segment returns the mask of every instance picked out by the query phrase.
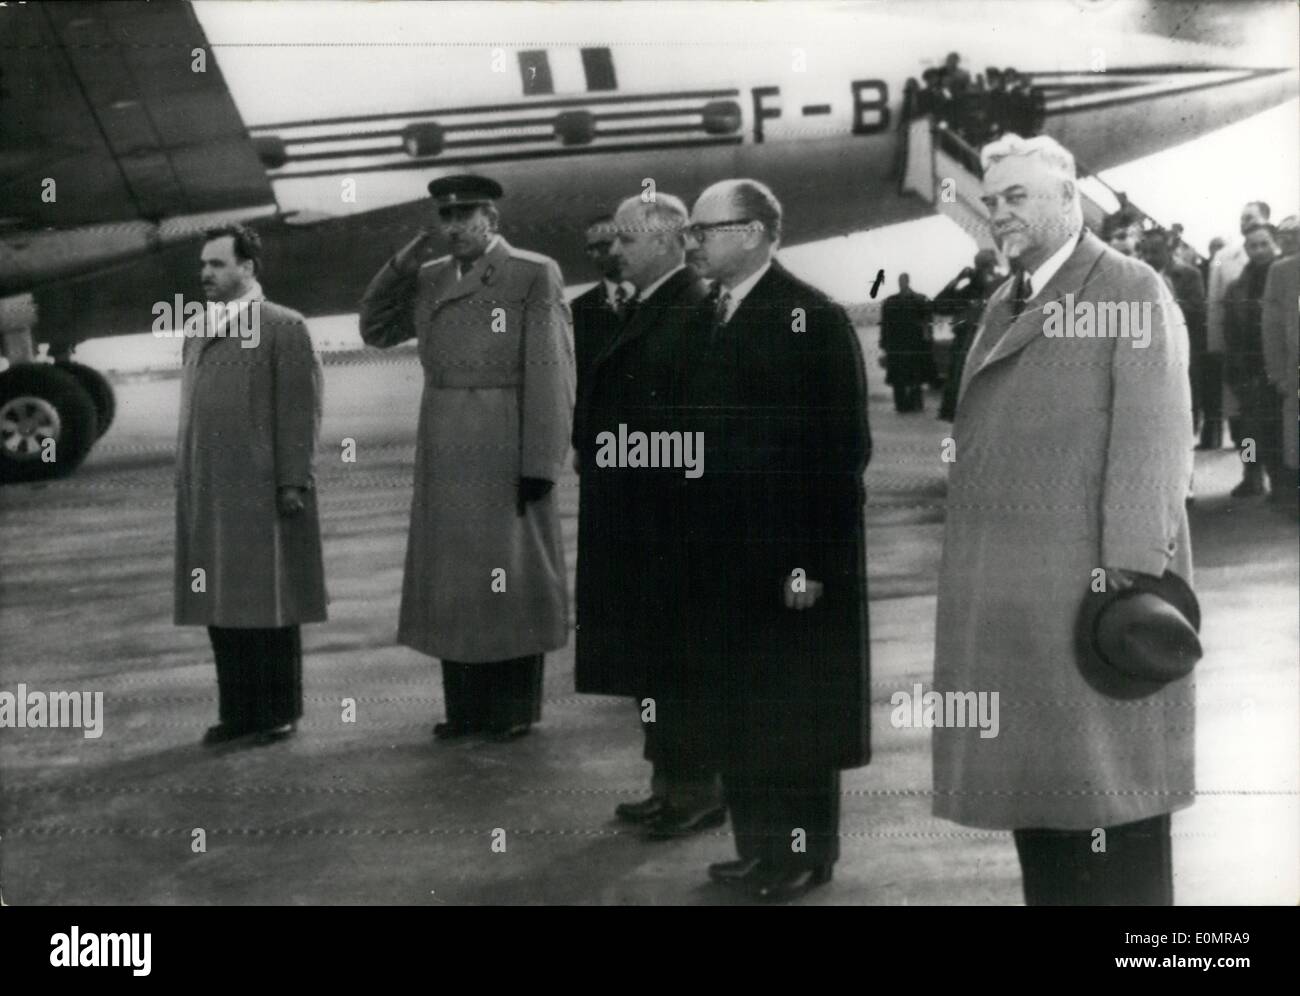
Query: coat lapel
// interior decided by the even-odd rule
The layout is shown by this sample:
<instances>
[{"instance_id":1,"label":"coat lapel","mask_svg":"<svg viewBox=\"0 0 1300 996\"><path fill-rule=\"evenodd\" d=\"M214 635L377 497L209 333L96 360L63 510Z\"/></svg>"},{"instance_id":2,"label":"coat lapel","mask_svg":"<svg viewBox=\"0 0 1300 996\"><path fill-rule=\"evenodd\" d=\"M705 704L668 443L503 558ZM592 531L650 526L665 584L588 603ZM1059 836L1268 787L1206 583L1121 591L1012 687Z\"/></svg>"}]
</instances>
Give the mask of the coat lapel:
<instances>
[{"instance_id":1,"label":"coat lapel","mask_svg":"<svg viewBox=\"0 0 1300 996\"><path fill-rule=\"evenodd\" d=\"M690 269L682 269L658 288L649 300L637 308L616 335L610 338L593 362L592 371L596 370L615 352L644 335L654 324L661 311L677 298L683 284L692 279Z\"/></svg>"},{"instance_id":2,"label":"coat lapel","mask_svg":"<svg viewBox=\"0 0 1300 996\"><path fill-rule=\"evenodd\" d=\"M1076 248L1042 291L1035 295L1021 314L1010 325L1016 282L1014 278L1007 280L989 304L982 327L974 344L961 391L962 395L971 380L993 365L1018 353L1043 333L1044 314L1048 303L1060 302L1068 291L1079 295L1104 249L1100 240L1085 230Z\"/></svg>"},{"instance_id":3,"label":"coat lapel","mask_svg":"<svg viewBox=\"0 0 1300 996\"><path fill-rule=\"evenodd\" d=\"M499 238L493 248L478 258L468 272L458 279L458 265L454 257L449 259L447 265L437 279L433 307L435 311L450 302L465 297L483 287L495 284L500 279L511 248L504 238Z\"/></svg>"}]
</instances>

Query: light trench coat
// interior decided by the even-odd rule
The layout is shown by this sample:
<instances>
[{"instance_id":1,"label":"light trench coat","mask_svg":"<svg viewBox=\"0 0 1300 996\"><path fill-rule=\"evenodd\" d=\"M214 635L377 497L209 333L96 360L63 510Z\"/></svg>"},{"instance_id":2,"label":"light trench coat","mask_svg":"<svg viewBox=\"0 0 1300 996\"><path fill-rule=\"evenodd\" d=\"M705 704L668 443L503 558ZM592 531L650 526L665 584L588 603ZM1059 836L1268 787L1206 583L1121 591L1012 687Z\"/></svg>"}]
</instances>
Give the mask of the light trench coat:
<instances>
[{"instance_id":1,"label":"light trench coat","mask_svg":"<svg viewBox=\"0 0 1300 996\"><path fill-rule=\"evenodd\" d=\"M322 407L322 372L301 314L260 298L260 291L253 295L259 306L258 337L200 336L185 338L176 473L175 623L179 625L211 625L236 628L282 627L325 620L327 601L313 470ZM289 519L279 515L276 503L277 488L287 484L306 489L303 513Z\"/></svg>"},{"instance_id":2,"label":"light trench coat","mask_svg":"<svg viewBox=\"0 0 1300 996\"><path fill-rule=\"evenodd\" d=\"M1096 568L1121 568L1160 576L1167 568L1191 583L1192 556L1184 501L1192 464L1187 332L1165 282L1144 263L1120 255L1086 232L1074 252L1014 323L1010 321L1015 280L1008 280L990 299L966 365L956 419L937 607L935 691L998 694L999 732L987 738L977 726L933 729L935 815L974 827L1088 829L1136 821L1189 805L1193 799L1194 687L1190 676L1143 699L1109 700L1084 681L1076 664L1075 622ZM1069 292L1080 302L1152 302L1151 341L1145 350L1122 338L1047 338L1044 306Z\"/></svg>"},{"instance_id":3,"label":"light trench coat","mask_svg":"<svg viewBox=\"0 0 1300 996\"><path fill-rule=\"evenodd\" d=\"M416 337L425 379L418 424L412 508L398 631L399 642L431 656L466 663L496 661L554 650L567 643L567 600L564 559L555 490L517 512L517 481L524 476L559 482L567 459L574 401L574 358L569 314L558 264L544 256L516 249L499 238L462 278L452 257L442 257L405 276L390 262L373 278L360 304L361 335L368 344L387 348Z\"/></svg>"}]
</instances>

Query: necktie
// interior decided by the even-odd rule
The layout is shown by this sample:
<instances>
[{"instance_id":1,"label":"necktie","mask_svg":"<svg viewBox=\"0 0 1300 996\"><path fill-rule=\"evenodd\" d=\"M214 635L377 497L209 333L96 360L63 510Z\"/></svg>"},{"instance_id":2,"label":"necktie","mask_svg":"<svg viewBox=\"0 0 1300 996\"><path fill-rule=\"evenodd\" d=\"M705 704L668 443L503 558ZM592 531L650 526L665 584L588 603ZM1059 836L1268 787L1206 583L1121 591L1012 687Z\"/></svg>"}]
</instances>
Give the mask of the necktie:
<instances>
[{"instance_id":1,"label":"necktie","mask_svg":"<svg viewBox=\"0 0 1300 996\"><path fill-rule=\"evenodd\" d=\"M619 318L624 318L628 309L629 295L626 288L622 283L615 286L614 293L613 309Z\"/></svg>"},{"instance_id":2,"label":"necktie","mask_svg":"<svg viewBox=\"0 0 1300 996\"><path fill-rule=\"evenodd\" d=\"M464 278L472 268L474 264L473 261L462 261L458 261L458 281Z\"/></svg>"},{"instance_id":3,"label":"necktie","mask_svg":"<svg viewBox=\"0 0 1300 996\"><path fill-rule=\"evenodd\" d=\"M719 282L714 284L709 296L711 307L710 333L709 337L710 345L716 344L720 337L720 331L726 324L731 297L730 292Z\"/></svg>"},{"instance_id":4,"label":"necktie","mask_svg":"<svg viewBox=\"0 0 1300 996\"><path fill-rule=\"evenodd\" d=\"M1014 299L1012 321L1016 320L1023 311L1026 303L1033 295L1032 284L1028 272L1022 271L1018 279Z\"/></svg>"}]
</instances>

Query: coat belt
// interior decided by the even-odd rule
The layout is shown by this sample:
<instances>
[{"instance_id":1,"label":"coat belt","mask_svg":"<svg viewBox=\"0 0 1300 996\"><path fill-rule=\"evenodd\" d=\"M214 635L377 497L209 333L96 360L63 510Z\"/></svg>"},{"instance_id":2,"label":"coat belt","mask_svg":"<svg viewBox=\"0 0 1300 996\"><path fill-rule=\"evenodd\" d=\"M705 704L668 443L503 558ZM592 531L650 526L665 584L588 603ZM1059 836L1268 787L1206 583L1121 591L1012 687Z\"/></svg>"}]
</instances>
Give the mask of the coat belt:
<instances>
[{"instance_id":1,"label":"coat belt","mask_svg":"<svg viewBox=\"0 0 1300 996\"><path fill-rule=\"evenodd\" d=\"M451 367L438 367L425 369L425 386L443 389L467 389L516 388L520 386L521 380L518 371L480 367L455 368Z\"/></svg>"}]
</instances>

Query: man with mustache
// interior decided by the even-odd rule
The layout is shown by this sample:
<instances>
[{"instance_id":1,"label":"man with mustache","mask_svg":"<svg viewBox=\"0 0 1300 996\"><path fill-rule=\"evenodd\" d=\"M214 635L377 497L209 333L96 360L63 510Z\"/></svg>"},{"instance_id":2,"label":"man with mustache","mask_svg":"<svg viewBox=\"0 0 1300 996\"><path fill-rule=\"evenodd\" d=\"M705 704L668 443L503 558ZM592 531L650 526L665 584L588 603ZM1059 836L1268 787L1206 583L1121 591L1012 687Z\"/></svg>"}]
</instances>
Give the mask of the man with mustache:
<instances>
[{"instance_id":1,"label":"man with mustache","mask_svg":"<svg viewBox=\"0 0 1300 996\"><path fill-rule=\"evenodd\" d=\"M560 267L550 258L511 247L498 233L500 185L485 176L461 175L437 179L428 185L450 254L426 263L432 234L423 231L379 270L363 297L360 310L361 333L366 343L386 348L417 337L425 378L417 441L414 492L398 634L398 642L441 660L447 720L434 727L434 736L446 740L485 732L494 739L509 740L526 734L540 717L544 652L562 647L567 639L567 601L563 552L554 488L567 457L574 395L574 361Z\"/></svg>"}]
</instances>

